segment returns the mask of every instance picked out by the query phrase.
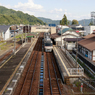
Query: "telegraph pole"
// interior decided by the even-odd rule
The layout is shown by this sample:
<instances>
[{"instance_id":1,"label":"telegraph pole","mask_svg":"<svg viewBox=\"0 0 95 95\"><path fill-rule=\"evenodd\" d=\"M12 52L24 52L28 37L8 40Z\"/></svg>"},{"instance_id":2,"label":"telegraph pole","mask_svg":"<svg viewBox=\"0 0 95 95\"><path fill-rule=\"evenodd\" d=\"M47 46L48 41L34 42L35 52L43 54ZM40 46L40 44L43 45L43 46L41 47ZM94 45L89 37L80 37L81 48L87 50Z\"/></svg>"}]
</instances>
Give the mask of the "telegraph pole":
<instances>
[{"instance_id":1,"label":"telegraph pole","mask_svg":"<svg viewBox=\"0 0 95 95\"><path fill-rule=\"evenodd\" d=\"M16 46L15 35L15 29L14 32L14 55L16 50Z\"/></svg>"},{"instance_id":2,"label":"telegraph pole","mask_svg":"<svg viewBox=\"0 0 95 95\"><path fill-rule=\"evenodd\" d=\"M62 24L61 26L61 47L62 45Z\"/></svg>"},{"instance_id":3,"label":"telegraph pole","mask_svg":"<svg viewBox=\"0 0 95 95\"><path fill-rule=\"evenodd\" d=\"M25 27L25 44L26 42L26 25Z\"/></svg>"},{"instance_id":4,"label":"telegraph pole","mask_svg":"<svg viewBox=\"0 0 95 95\"><path fill-rule=\"evenodd\" d=\"M76 68L77 66L77 62L78 50L78 38L77 36L76 47Z\"/></svg>"}]
</instances>

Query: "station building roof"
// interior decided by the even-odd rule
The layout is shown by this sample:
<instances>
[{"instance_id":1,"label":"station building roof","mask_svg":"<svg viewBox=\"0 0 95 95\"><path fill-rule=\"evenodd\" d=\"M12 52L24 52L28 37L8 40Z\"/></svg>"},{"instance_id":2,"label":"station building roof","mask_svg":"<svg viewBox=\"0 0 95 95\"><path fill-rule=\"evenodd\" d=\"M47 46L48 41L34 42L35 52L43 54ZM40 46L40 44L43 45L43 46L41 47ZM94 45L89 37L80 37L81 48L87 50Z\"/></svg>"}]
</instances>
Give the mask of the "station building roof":
<instances>
[{"instance_id":1,"label":"station building roof","mask_svg":"<svg viewBox=\"0 0 95 95\"><path fill-rule=\"evenodd\" d=\"M83 38L87 39L85 38L90 38L95 37L95 33L90 34L88 35L83 37Z\"/></svg>"},{"instance_id":2,"label":"station building roof","mask_svg":"<svg viewBox=\"0 0 95 95\"><path fill-rule=\"evenodd\" d=\"M91 38L91 34L90 36L78 42L78 44L82 46L91 51L95 50L95 36L92 36Z\"/></svg>"},{"instance_id":3,"label":"station building roof","mask_svg":"<svg viewBox=\"0 0 95 95\"><path fill-rule=\"evenodd\" d=\"M10 26L11 25L0 25L0 32L6 32Z\"/></svg>"}]
</instances>

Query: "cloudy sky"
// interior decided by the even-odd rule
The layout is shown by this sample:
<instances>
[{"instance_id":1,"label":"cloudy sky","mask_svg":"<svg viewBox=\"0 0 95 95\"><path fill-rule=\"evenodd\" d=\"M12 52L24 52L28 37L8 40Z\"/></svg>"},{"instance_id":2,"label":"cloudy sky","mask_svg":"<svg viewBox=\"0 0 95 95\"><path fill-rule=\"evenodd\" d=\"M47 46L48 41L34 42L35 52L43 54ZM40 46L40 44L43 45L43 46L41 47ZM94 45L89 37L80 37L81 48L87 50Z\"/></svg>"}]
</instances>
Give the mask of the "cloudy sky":
<instances>
[{"instance_id":1,"label":"cloudy sky","mask_svg":"<svg viewBox=\"0 0 95 95\"><path fill-rule=\"evenodd\" d=\"M75 19L79 20L84 19L88 19L92 16L90 16L91 12L95 11L95 0L0 0L0 6L4 6L8 8L12 8L11 9L23 11L25 13L29 13L27 14L33 15L37 17L42 17L49 18L53 20L58 20L62 19L64 14L66 14L67 18L67 19L71 20Z\"/></svg>"}]
</instances>

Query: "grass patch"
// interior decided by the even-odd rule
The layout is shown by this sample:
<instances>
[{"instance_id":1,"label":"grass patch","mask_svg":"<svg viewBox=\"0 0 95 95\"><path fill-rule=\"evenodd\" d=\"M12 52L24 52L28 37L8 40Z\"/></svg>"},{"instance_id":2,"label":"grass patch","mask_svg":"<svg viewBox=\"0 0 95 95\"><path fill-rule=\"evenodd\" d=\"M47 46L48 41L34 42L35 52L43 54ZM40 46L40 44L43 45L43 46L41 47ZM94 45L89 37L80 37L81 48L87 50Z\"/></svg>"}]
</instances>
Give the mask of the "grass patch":
<instances>
[{"instance_id":1,"label":"grass patch","mask_svg":"<svg viewBox=\"0 0 95 95\"><path fill-rule=\"evenodd\" d=\"M2 43L4 44L0 45L0 49L3 50L7 50L9 47L15 45L13 43L7 44L9 43Z\"/></svg>"},{"instance_id":2,"label":"grass patch","mask_svg":"<svg viewBox=\"0 0 95 95\"><path fill-rule=\"evenodd\" d=\"M4 42L5 41L0 41L0 44Z\"/></svg>"},{"instance_id":3,"label":"grass patch","mask_svg":"<svg viewBox=\"0 0 95 95\"><path fill-rule=\"evenodd\" d=\"M75 87L79 87L81 84L81 82L80 81L76 81L73 83L77 86Z\"/></svg>"},{"instance_id":4,"label":"grass patch","mask_svg":"<svg viewBox=\"0 0 95 95\"><path fill-rule=\"evenodd\" d=\"M21 34L18 35L14 37L17 38L15 39L22 38L22 35L24 39L25 37L25 33Z\"/></svg>"}]
</instances>

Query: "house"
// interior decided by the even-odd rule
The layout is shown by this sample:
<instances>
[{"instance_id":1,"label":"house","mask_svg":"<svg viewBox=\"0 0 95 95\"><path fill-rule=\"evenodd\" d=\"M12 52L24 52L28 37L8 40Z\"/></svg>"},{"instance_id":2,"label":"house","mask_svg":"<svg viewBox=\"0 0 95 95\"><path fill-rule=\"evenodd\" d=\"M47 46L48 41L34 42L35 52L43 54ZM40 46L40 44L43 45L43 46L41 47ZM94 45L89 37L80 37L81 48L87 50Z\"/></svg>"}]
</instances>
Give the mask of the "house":
<instances>
[{"instance_id":1,"label":"house","mask_svg":"<svg viewBox=\"0 0 95 95\"><path fill-rule=\"evenodd\" d=\"M74 30L84 30L84 27L82 25L78 24L76 25L71 25L70 28L72 28Z\"/></svg>"},{"instance_id":2,"label":"house","mask_svg":"<svg viewBox=\"0 0 95 95\"><path fill-rule=\"evenodd\" d=\"M23 26L23 33L30 33L31 31L31 26L29 25L25 25L27 26Z\"/></svg>"},{"instance_id":3,"label":"house","mask_svg":"<svg viewBox=\"0 0 95 95\"><path fill-rule=\"evenodd\" d=\"M84 35L84 39L78 42L78 51L90 60L95 62L95 33L92 33L92 34L85 36Z\"/></svg>"},{"instance_id":4,"label":"house","mask_svg":"<svg viewBox=\"0 0 95 95\"><path fill-rule=\"evenodd\" d=\"M6 39L10 38L10 25L0 25L0 40L8 40Z\"/></svg>"},{"instance_id":5,"label":"house","mask_svg":"<svg viewBox=\"0 0 95 95\"><path fill-rule=\"evenodd\" d=\"M65 28L65 29L63 29L62 31L60 30L60 32L59 33L55 33L55 34L51 35L51 37L58 46L61 46L61 45L64 46L65 45L65 41L64 40L65 38L81 38L79 34L75 32L74 30L72 30L71 28ZM73 45L72 48L75 47L76 42L74 42L74 43L72 42L73 44L72 44ZM73 44L74 44L74 45Z\"/></svg>"},{"instance_id":6,"label":"house","mask_svg":"<svg viewBox=\"0 0 95 95\"><path fill-rule=\"evenodd\" d=\"M78 42L79 41L83 39L84 38L80 38L76 37L78 38L64 38L64 47L68 50L74 50L72 49L78 46L76 46Z\"/></svg>"},{"instance_id":7,"label":"house","mask_svg":"<svg viewBox=\"0 0 95 95\"><path fill-rule=\"evenodd\" d=\"M84 26L84 30L86 31L84 34L85 36L93 33L93 30L95 30L95 26Z\"/></svg>"},{"instance_id":8,"label":"house","mask_svg":"<svg viewBox=\"0 0 95 95\"><path fill-rule=\"evenodd\" d=\"M71 28L77 32L77 33L81 34L82 37L86 31L84 30L84 26L83 26L79 24L77 25L71 25L70 28Z\"/></svg>"}]
</instances>

